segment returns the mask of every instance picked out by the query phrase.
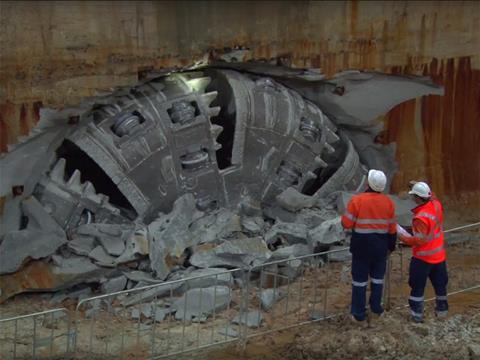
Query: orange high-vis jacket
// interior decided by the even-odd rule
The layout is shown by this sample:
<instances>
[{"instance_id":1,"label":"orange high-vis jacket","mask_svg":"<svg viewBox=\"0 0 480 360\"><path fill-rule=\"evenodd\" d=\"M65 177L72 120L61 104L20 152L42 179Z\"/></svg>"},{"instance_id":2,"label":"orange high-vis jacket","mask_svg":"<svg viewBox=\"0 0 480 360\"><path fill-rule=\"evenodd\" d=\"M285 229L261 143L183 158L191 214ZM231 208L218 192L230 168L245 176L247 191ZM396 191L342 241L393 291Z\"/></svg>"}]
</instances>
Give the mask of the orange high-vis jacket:
<instances>
[{"instance_id":1,"label":"orange high-vis jacket","mask_svg":"<svg viewBox=\"0 0 480 360\"><path fill-rule=\"evenodd\" d=\"M443 221L443 208L440 202L435 198L413 209L414 217L412 221L412 225L413 237L401 237L402 241L407 244L412 246L413 257L417 258L431 264L440 263L446 259L446 252L444 246Z\"/></svg>"},{"instance_id":2,"label":"orange high-vis jacket","mask_svg":"<svg viewBox=\"0 0 480 360\"><path fill-rule=\"evenodd\" d=\"M354 233L363 234L396 234L395 207L393 201L387 196L383 194L374 192L366 192L353 196L348 204L345 212L342 217L342 224L345 229L351 229Z\"/></svg>"}]
</instances>

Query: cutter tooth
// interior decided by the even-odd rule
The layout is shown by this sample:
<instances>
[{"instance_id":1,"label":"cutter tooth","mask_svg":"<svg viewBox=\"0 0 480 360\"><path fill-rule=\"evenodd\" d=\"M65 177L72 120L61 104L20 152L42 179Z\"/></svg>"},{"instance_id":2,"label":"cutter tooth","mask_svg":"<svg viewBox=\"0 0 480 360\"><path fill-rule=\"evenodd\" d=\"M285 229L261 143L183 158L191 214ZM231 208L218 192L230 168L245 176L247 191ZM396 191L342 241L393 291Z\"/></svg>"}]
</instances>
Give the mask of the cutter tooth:
<instances>
[{"instance_id":1,"label":"cutter tooth","mask_svg":"<svg viewBox=\"0 0 480 360\"><path fill-rule=\"evenodd\" d=\"M187 81L187 84L195 91L201 93L203 93L207 87L211 82L211 78L209 77L201 77L199 78L195 78Z\"/></svg>"},{"instance_id":2,"label":"cutter tooth","mask_svg":"<svg viewBox=\"0 0 480 360\"><path fill-rule=\"evenodd\" d=\"M90 181L86 181L84 184L83 193L88 196L89 195L96 195L96 191L94 186Z\"/></svg>"},{"instance_id":3,"label":"cutter tooth","mask_svg":"<svg viewBox=\"0 0 480 360\"><path fill-rule=\"evenodd\" d=\"M327 143L325 143L325 147L328 153L330 153L330 154L335 152L335 151L334 147Z\"/></svg>"},{"instance_id":4,"label":"cutter tooth","mask_svg":"<svg viewBox=\"0 0 480 360\"><path fill-rule=\"evenodd\" d=\"M76 169L68 181L67 185L71 188L75 190L80 190L82 189L81 178L81 172L77 169Z\"/></svg>"},{"instance_id":5,"label":"cutter tooth","mask_svg":"<svg viewBox=\"0 0 480 360\"><path fill-rule=\"evenodd\" d=\"M307 181L309 180L316 179L317 177L317 176L314 172L310 171L308 171L304 176Z\"/></svg>"},{"instance_id":6,"label":"cutter tooth","mask_svg":"<svg viewBox=\"0 0 480 360\"><path fill-rule=\"evenodd\" d=\"M213 107L209 108L208 113L210 117L214 117L218 116L221 110L221 107L217 106L215 107Z\"/></svg>"},{"instance_id":7,"label":"cutter tooth","mask_svg":"<svg viewBox=\"0 0 480 360\"><path fill-rule=\"evenodd\" d=\"M223 127L219 125L215 124L211 124L210 131L210 132L215 139L216 139L223 130Z\"/></svg>"},{"instance_id":8,"label":"cutter tooth","mask_svg":"<svg viewBox=\"0 0 480 360\"><path fill-rule=\"evenodd\" d=\"M318 157L315 157L314 161L316 165L321 167L324 168L328 166L328 165L320 156L316 156Z\"/></svg>"},{"instance_id":9,"label":"cutter tooth","mask_svg":"<svg viewBox=\"0 0 480 360\"><path fill-rule=\"evenodd\" d=\"M50 178L55 181L60 182L64 182L64 177L65 171L66 161L64 158L60 158L57 162L53 168L50 173Z\"/></svg>"},{"instance_id":10,"label":"cutter tooth","mask_svg":"<svg viewBox=\"0 0 480 360\"><path fill-rule=\"evenodd\" d=\"M210 106L210 105L215 99L218 95L218 92L216 91L211 91L213 92L209 92L202 95L201 96L203 99L206 106Z\"/></svg>"},{"instance_id":11,"label":"cutter tooth","mask_svg":"<svg viewBox=\"0 0 480 360\"><path fill-rule=\"evenodd\" d=\"M214 147L215 151L217 151L222 148L222 145L220 143L216 142L214 142Z\"/></svg>"},{"instance_id":12,"label":"cutter tooth","mask_svg":"<svg viewBox=\"0 0 480 360\"><path fill-rule=\"evenodd\" d=\"M331 143L335 142L339 140L339 136L333 132L333 131L328 128L327 129L327 142Z\"/></svg>"}]
</instances>

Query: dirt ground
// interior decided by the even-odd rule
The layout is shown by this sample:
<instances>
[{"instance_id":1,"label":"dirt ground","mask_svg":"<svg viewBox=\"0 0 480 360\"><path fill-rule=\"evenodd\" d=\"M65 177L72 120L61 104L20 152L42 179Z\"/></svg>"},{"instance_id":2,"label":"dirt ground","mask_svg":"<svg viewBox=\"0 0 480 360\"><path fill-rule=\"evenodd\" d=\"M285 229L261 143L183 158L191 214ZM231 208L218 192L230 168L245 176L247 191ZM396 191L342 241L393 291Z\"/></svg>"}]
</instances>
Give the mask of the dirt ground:
<instances>
[{"instance_id":1,"label":"dirt ground","mask_svg":"<svg viewBox=\"0 0 480 360\"><path fill-rule=\"evenodd\" d=\"M278 289L289 294L275 304L273 308L262 313L264 319L260 328L248 329L249 340L244 351L236 342L237 338L219 335L219 329L229 326L239 331L239 327L231 324L232 318L240 312L240 294L236 291L230 308L211 317L204 323L181 323L169 318L162 322L152 323L145 319L133 321L127 316L114 316L106 312L94 319L85 318L83 312L77 322L77 359L118 359L120 354L124 359L147 359L152 354L161 355L184 349L199 347L215 342L232 341L232 343L173 357L177 359L225 360L234 359L464 359L475 359L480 346L480 288L468 292L458 293L449 297L450 313L448 318L440 321L433 316L433 302L427 303L425 324L409 323L408 310L405 306L409 291L407 279L410 250L406 249L391 256L390 299L390 311L366 329L352 322L348 315L350 296L350 262L336 263L316 268L306 267L299 278L291 283L278 283ZM480 240L451 246L448 251L449 293L480 285ZM66 316L53 320L54 327L47 317L36 322L38 358L51 359L64 352L69 324L71 329L73 324L67 320L76 304L67 301L62 304L67 310ZM0 306L1 318L21 313L25 314L54 307L48 303L48 298L38 294L27 294L13 298ZM16 350L18 358L31 358L32 348L28 338L31 334L32 321L20 322L17 331L22 338L17 343ZM10 325L0 330L0 359L12 357L11 339L15 330ZM278 329L311 319L310 314L324 311L332 318L315 323L283 330ZM249 294L248 310L259 309L259 288L252 288ZM425 296L433 296L432 289L429 285Z\"/></svg>"},{"instance_id":2,"label":"dirt ground","mask_svg":"<svg viewBox=\"0 0 480 360\"><path fill-rule=\"evenodd\" d=\"M433 318L427 319L424 324L415 324L408 322L408 312L388 313L369 328L361 328L356 324L352 324L347 316L342 316L332 320L307 326L291 331L287 331L257 339L248 344L246 352L242 354L234 349L228 349L221 351L213 351L198 359L251 359L365 359L475 359L472 353L480 344L480 293L477 293L475 302L468 311L463 314L454 315L444 321L439 321Z\"/></svg>"}]
</instances>

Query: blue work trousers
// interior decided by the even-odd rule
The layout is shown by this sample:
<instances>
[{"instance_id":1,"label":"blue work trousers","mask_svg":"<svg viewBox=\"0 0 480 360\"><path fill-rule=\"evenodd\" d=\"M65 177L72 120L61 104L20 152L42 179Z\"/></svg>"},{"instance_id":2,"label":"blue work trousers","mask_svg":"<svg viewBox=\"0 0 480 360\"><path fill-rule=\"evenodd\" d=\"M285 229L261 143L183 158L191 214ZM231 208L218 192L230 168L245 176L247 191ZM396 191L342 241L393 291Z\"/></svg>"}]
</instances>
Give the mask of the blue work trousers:
<instances>
[{"instance_id":1,"label":"blue work trousers","mask_svg":"<svg viewBox=\"0 0 480 360\"><path fill-rule=\"evenodd\" d=\"M352 261L352 291L351 314L359 321L365 320L366 316L366 293L369 275L371 282L371 291L369 303L371 311L377 314L383 313L383 308L381 304L384 279L386 268L386 257L374 258L361 258L353 256Z\"/></svg>"},{"instance_id":2,"label":"blue work trousers","mask_svg":"<svg viewBox=\"0 0 480 360\"><path fill-rule=\"evenodd\" d=\"M446 261L436 264L431 264L416 258L412 257L409 269L409 283L411 290L409 302L411 313L415 320L420 321L423 319L424 302L424 292L428 277L429 278L435 291L436 297L436 302L435 311L437 315L442 315L446 314L448 310L447 291L448 275L447 270Z\"/></svg>"}]
</instances>

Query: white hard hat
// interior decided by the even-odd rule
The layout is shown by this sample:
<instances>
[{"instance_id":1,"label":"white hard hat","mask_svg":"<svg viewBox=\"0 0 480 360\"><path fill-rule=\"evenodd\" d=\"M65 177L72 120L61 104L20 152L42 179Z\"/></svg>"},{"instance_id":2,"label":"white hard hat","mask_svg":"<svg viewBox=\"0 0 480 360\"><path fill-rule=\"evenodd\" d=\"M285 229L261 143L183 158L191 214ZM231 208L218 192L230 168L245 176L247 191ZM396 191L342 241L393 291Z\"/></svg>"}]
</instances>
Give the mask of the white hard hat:
<instances>
[{"instance_id":1,"label":"white hard hat","mask_svg":"<svg viewBox=\"0 0 480 360\"><path fill-rule=\"evenodd\" d=\"M409 193L411 195L416 195L422 198L428 199L432 196L430 188L428 184L424 182L416 182Z\"/></svg>"},{"instance_id":2,"label":"white hard hat","mask_svg":"<svg viewBox=\"0 0 480 360\"><path fill-rule=\"evenodd\" d=\"M387 180L385 175L382 171L373 169L370 169L368 173L368 181L369 187L373 190L377 192L382 192L385 188Z\"/></svg>"}]
</instances>

